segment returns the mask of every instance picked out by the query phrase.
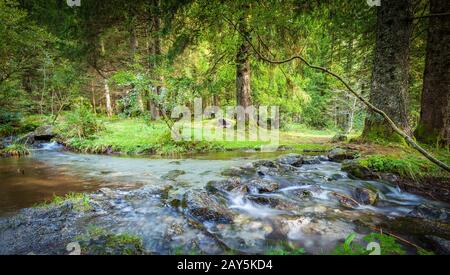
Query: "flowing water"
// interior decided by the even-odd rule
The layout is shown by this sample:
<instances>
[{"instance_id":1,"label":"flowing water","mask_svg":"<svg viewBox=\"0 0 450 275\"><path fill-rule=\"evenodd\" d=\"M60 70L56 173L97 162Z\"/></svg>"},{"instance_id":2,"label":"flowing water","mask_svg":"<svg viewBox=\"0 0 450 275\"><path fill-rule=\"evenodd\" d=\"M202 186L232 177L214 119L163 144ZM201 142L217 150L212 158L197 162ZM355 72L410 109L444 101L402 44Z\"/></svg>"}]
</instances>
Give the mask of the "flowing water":
<instances>
[{"instance_id":1,"label":"flowing water","mask_svg":"<svg viewBox=\"0 0 450 275\"><path fill-rule=\"evenodd\" d=\"M400 191L397 187L374 181L351 180L342 170L339 163L323 161L317 164L304 165L288 176L264 176L280 184L280 188L274 192L255 195L270 198L279 198L299 206L294 209L279 209L250 200L246 195L235 193L225 193L226 207L237 213L232 223L204 222L207 233L187 223L181 207L171 207L163 202L164 198L159 194L130 200L118 199L111 202L116 211L104 218L98 219L96 223L115 230L134 233L142 237L147 249L160 253L172 253L181 247L187 248L193 241L205 254L222 252L208 235L213 235L227 246L245 253L262 253L275 243L282 241L305 248L307 252L316 254L329 252L336 244L353 231L361 235L369 232L367 228L353 221L362 220L372 223L407 214L416 206L425 202L440 207L449 207L438 202L431 202L421 197ZM105 186L125 193L140 190L160 190L168 185L172 186L172 197L182 197L184 193L201 191L209 181L225 179L220 173L228 168L241 166L262 158L274 158L285 152L267 154L246 152L205 154L172 159L127 157L77 154L64 151L54 142L33 151L30 157L0 159L0 216L12 215L20 209L51 199L53 195L62 195L72 192L93 192ZM356 209L348 209L341 206L333 194L337 193L350 196L356 187L362 187L377 191L380 197L376 206L360 206ZM295 195L307 189L312 197L307 200L300 199Z\"/></svg>"}]
</instances>

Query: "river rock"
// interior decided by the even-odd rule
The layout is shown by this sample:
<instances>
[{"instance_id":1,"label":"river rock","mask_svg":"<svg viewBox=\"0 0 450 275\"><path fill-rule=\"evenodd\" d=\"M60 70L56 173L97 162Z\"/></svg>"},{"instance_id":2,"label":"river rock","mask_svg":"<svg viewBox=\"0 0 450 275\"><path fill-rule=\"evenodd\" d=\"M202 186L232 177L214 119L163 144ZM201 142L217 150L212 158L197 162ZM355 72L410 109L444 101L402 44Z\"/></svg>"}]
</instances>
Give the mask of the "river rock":
<instances>
[{"instance_id":1,"label":"river rock","mask_svg":"<svg viewBox=\"0 0 450 275\"><path fill-rule=\"evenodd\" d=\"M408 212L408 216L429 219L444 221L450 221L450 210L442 208L438 208L432 205L428 204L423 204L416 206L409 214Z\"/></svg>"},{"instance_id":2,"label":"river rock","mask_svg":"<svg viewBox=\"0 0 450 275\"><path fill-rule=\"evenodd\" d=\"M366 188L363 188L359 187L355 189L353 193L353 198L360 203L366 205L373 205L377 202L378 198L378 193L373 191Z\"/></svg>"},{"instance_id":3,"label":"river rock","mask_svg":"<svg viewBox=\"0 0 450 275\"><path fill-rule=\"evenodd\" d=\"M217 199L209 195L205 192L188 192L185 196L183 205L186 205L186 210L188 213L202 222L207 221L212 221L224 223L231 223L233 215L231 211L223 204L217 201Z\"/></svg>"},{"instance_id":4,"label":"river rock","mask_svg":"<svg viewBox=\"0 0 450 275\"><path fill-rule=\"evenodd\" d=\"M331 161L339 162L350 159L355 159L357 156L357 152L353 151L349 151L341 148L336 148L329 152L328 157L330 160Z\"/></svg>"},{"instance_id":5,"label":"river rock","mask_svg":"<svg viewBox=\"0 0 450 275\"><path fill-rule=\"evenodd\" d=\"M317 156L313 156L311 157L307 157L303 160L303 164L311 165L314 164L320 164L321 162L320 158Z\"/></svg>"},{"instance_id":6,"label":"river rock","mask_svg":"<svg viewBox=\"0 0 450 275\"><path fill-rule=\"evenodd\" d=\"M281 156L276 160L281 164L290 165L296 167L298 167L302 166L304 158L302 155L298 154L287 154L282 156Z\"/></svg>"},{"instance_id":7,"label":"river rock","mask_svg":"<svg viewBox=\"0 0 450 275\"><path fill-rule=\"evenodd\" d=\"M265 205L269 206L269 207L281 210L294 210L298 208L298 205L292 202L286 201L281 198L265 196L250 195L246 197L248 198L247 199L258 204Z\"/></svg>"},{"instance_id":8,"label":"river rock","mask_svg":"<svg viewBox=\"0 0 450 275\"><path fill-rule=\"evenodd\" d=\"M175 169L170 171L161 177L164 179L171 180L173 181L178 177L182 175L186 174L186 172L182 170Z\"/></svg>"},{"instance_id":9,"label":"river rock","mask_svg":"<svg viewBox=\"0 0 450 275\"><path fill-rule=\"evenodd\" d=\"M273 192L280 188L280 184L274 181L262 179L255 179L250 181L247 184L250 190L255 192L256 190L256 193L264 193Z\"/></svg>"},{"instance_id":10,"label":"river rock","mask_svg":"<svg viewBox=\"0 0 450 275\"><path fill-rule=\"evenodd\" d=\"M435 236L426 236L426 239L431 242L431 243L433 247L439 254L444 255L450 255L450 240L449 240Z\"/></svg>"},{"instance_id":11,"label":"river rock","mask_svg":"<svg viewBox=\"0 0 450 275\"><path fill-rule=\"evenodd\" d=\"M254 167L249 165L245 165L247 166L239 167L232 167L228 168L221 172L221 175L228 177L238 177L251 175L255 173L256 171Z\"/></svg>"},{"instance_id":12,"label":"river rock","mask_svg":"<svg viewBox=\"0 0 450 275\"><path fill-rule=\"evenodd\" d=\"M363 166L356 161L348 161L343 163L341 170L348 173L350 177L366 180L379 179L379 176L367 167Z\"/></svg>"},{"instance_id":13,"label":"river rock","mask_svg":"<svg viewBox=\"0 0 450 275\"><path fill-rule=\"evenodd\" d=\"M43 141L50 141L55 135L54 131L53 126L49 125L45 125L37 128L35 131L20 138L19 139L18 141L23 143L32 144L36 142Z\"/></svg>"},{"instance_id":14,"label":"river rock","mask_svg":"<svg viewBox=\"0 0 450 275\"><path fill-rule=\"evenodd\" d=\"M213 181L208 182L206 185L205 189L210 193L214 194L218 192L229 192L235 189L244 185L241 180L241 179L236 177L232 177L225 180Z\"/></svg>"}]
</instances>

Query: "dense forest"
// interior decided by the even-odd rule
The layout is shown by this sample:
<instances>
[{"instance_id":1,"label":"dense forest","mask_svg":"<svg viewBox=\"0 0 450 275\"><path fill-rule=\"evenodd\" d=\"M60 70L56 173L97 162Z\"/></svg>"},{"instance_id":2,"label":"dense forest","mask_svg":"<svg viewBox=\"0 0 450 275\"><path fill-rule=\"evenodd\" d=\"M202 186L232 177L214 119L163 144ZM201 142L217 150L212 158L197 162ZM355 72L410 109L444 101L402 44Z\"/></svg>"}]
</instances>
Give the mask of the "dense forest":
<instances>
[{"instance_id":1,"label":"dense forest","mask_svg":"<svg viewBox=\"0 0 450 275\"><path fill-rule=\"evenodd\" d=\"M293 210L292 201L260 194L284 192L286 181L320 184L315 190L296 189L300 196L314 198L317 189L326 190L339 207L360 211L361 204L384 209L372 214L399 217L397 222L376 221L350 215L372 231L353 233L341 224L328 225L337 232L314 228L338 243L323 245L325 251L341 254L365 254L356 246L347 247L355 239L380 242L386 254L412 253L404 245L419 253L449 254L450 174L450 0L355 1L305 0L140 0L130 1L0 0L0 147L2 175L0 213L10 213L45 201L52 206L29 211L55 211L70 202L85 214L114 197L125 188L133 200L141 200L142 185L135 186L120 175L134 177L131 182L142 183L141 157L161 168L182 160L195 161L183 168L148 172L164 182L159 191L176 213L179 209L197 224L194 229L205 235L199 242L213 243L206 248L173 241L155 248L154 235L138 231L128 236L128 227L90 228L82 245L85 254L99 254L93 247L90 234L101 235L100 246L107 247L111 240L121 244L100 253L122 254L123 242L132 242L134 255L154 249L162 254L188 253L192 250L207 254L228 253L318 254L302 237L291 244L293 233L280 234L286 221L270 211ZM271 234L281 243L260 244L244 229L231 229L226 226L232 219L240 227L266 231L265 221L238 223L230 210L238 207L270 216ZM243 120L244 139L190 139L198 129L236 129ZM247 108L276 106L278 111L269 117L234 114L226 118L217 116L218 110L232 106ZM175 107L195 108L199 104L202 112L212 106L218 107L208 116L191 112L183 128L189 139L174 139L174 126L181 121ZM249 128L256 118L256 125L278 131L275 152L261 152L268 141L249 138L253 131ZM2 233L0 254L33 252L26 245L14 242L11 236L24 228ZM243 206L216 203L224 191L243 195ZM75 236L51 236L39 243L42 249L71 240ZM210 178L207 160L227 180ZM188 187L201 177L206 190L192 196L198 185ZM242 159L257 160L249 171L238 162ZM79 156L89 159L83 169L72 159ZM245 244L241 247L231 240L240 232ZM50 253L67 253L63 245ZM327 185L336 180L344 190ZM97 178L77 179L91 174L100 173ZM406 217L402 205L412 208ZM66 170L59 171L57 163L64 163ZM211 229L206 221L213 220L216 227ZM173 231L184 231L162 222ZM48 182L36 181L44 174ZM144 224L143 232L154 225ZM230 180L240 178L240 186ZM307 165L319 165L310 171ZM50 185L54 181L65 187ZM111 166L98 166L109 161ZM188 177L191 170L199 173ZM114 155L127 156L128 161ZM70 221L81 227L78 220Z\"/></svg>"}]
</instances>

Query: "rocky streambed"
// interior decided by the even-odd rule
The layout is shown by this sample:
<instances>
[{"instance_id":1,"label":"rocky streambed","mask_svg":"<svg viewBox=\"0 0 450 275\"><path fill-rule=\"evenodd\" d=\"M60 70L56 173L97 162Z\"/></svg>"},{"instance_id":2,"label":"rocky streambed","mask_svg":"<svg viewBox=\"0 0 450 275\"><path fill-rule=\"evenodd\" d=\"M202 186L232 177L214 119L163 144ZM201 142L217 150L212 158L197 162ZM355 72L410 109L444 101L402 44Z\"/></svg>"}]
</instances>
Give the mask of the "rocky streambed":
<instances>
[{"instance_id":1,"label":"rocky streambed","mask_svg":"<svg viewBox=\"0 0 450 275\"><path fill-rule=\"evenodd\" d=\"M83 254L120 254L124 251L131 254L169 254L184 253L223 254L229 253L262 254L276 247L304 248L307 254L328 254L350 234L355 233L358 239L380 228L399 237L408 253L416 253L409 243L443 254L449 254L450 226L450 207L445 203L434 201L402 191L399 187L379 180L360 180L350 177L342 168L342 162L354 157L353 153L336 149L326 156L307 156L299 154L275 154L261 160L259 155L232 157L226 160L213 157L194 159L165 160L133 159L104 156L79 155L61 152L47 152L38 159L52 165L62 165L66 172L75 174L87 182L102 181L97 190L83 198L55 203L51 205L23 209L0 219L0 254L69 254L68 244L79 243ZM118 247L122 249L93 249L107 246L114 234L128 234L139 237L139 243L126 244L119 241ZM91 234L92 228L101 228L111 233ZM122 184L110 185L119 180Z\"/></svg>"}]
</instances>

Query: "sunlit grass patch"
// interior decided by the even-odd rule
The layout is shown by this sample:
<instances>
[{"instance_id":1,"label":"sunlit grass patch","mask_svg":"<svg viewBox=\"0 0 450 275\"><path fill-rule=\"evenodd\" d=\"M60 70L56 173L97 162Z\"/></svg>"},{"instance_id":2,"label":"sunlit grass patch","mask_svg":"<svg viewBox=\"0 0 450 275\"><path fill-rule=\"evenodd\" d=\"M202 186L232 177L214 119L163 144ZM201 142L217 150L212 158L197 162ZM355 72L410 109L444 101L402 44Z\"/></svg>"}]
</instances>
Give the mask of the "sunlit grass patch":
<instances>
[{"instance_id":1,"label":"sunlit grass patch","mask_svg":"<svg viewBox=\"0 0 450 275\"><path fill-rule=\"evenodd\" d=\"M61 196L54 195L52 199L50 201L46 201L42 203L36 204L35 207L40 208L49 208L51 207L63 205L64 203L68 202L73 204L73 209L77 211L88 211L92 209L89 198L86 194L82 193L68 193L67 195Z\"/></svg>"}]
</instances>

